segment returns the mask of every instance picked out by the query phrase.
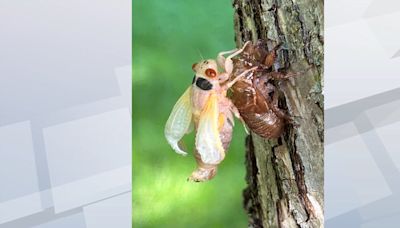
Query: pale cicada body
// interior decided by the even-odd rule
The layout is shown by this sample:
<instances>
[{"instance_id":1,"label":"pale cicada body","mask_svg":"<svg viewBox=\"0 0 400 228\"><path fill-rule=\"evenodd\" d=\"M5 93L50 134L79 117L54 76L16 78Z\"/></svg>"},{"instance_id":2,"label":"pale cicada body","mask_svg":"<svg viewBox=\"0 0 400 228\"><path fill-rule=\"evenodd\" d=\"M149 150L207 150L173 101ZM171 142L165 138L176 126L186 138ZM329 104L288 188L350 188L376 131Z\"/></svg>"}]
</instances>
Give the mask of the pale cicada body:
<instances>
[{"instance_id":1,"label":"pale cicada body","mask_svg":"<svg viewBox=\"0 0 400 228\"><path fill-rule=\"evenodd\" d=\"M217 171L217 167L223 160L232 138L232 133L234 122L234 115L239 116L238 112L233 104L226 96L227 90L238 80L245 75L253 71L256 68L248 69L232 81L229 81L232 72L233 66L231 58L243 51L243 49L220 53L217 60L206 60L192 65L195 74L192 84L179 99L175 105L166 124L165 131L165 135L168 142L176 152L183 155L187 154L179 145L183 136L191 131L193 124L196 133L195 148L194 152L198 167L189 178L189 180L198 181L204 181L209 180L214 177ZM226 58L222 55L229 53L234 53ZM218 72L218 66L223 69L223 72Z\"/></svg>"}]
</instances>

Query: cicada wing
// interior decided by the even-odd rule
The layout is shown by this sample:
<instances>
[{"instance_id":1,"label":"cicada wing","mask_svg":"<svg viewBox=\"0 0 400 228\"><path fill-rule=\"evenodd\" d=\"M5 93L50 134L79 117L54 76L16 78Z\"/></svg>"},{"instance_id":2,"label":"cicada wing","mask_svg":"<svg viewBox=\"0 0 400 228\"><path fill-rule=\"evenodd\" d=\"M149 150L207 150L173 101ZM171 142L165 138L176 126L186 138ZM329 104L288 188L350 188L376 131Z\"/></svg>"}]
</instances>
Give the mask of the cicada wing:
<instances>
[{"instance_id":1,"label":"cicada wing","mask_svg":"<svg viewBox=\"0 0 400 228\"><path fill-rule=\"evenodd\" d=\"M196 140L196 148L201 157L202 161L207 164L217 164L223 159L225 154L220 137L218 127L218 116L219 116L217 95L213 91L209 97L207 101L205 106L200 115L199 124L197 129Z\"/></svg>"},{"instance_id":2,"label":"cicada wing","mask_svg":"<svg viewBox=\"0 0 400 228\"><path fill-rule=\"evenodd\" d=\"M164 133L167 140L170 145L178 154L184 155L188 154L180 148L179 143L183 136L191 131L192 127L191 128L192 122L192 115L191 92L191 87L189 87L179 99L174 106L166 124Z\"/></svg>"}]
</instances>

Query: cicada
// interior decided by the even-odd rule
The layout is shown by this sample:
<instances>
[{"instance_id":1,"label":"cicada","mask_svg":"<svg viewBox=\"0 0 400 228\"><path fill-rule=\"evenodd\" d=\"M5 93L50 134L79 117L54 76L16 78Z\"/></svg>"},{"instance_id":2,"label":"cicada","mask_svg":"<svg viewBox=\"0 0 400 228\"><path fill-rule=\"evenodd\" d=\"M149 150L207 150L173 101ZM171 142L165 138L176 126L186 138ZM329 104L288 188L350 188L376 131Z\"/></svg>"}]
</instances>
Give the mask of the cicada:
<instances>
[{"instance_id":1,"label":"cicada","mask_svg":"<svg viewBox=\"0 0 400 228\"><path fill-rule=\"evenodd\" d=\"M191 84L175 104L165 126L165 136L169 144L178 154L184 155L188 154L181 147L181 141L184 135L189 133L194 129L196 133L195 140L195 147L194 156L197 162L197 168L188 179L197 182L211 180L216 174L218 166L224 159L232 138L232 132L234 124L234 116L240 118L239 112L227 96L227 90L241 78L248 74L251 74L256 68L247 69L231 81L231 76L233 69L233 65L232 58L240 54L244 49L246 45L243 48L219 53L216 61L212 59L201 61L192 65L192 68L195 73ZM222 69L220 72L218 68Z\"/></svg>"}]
</instances>

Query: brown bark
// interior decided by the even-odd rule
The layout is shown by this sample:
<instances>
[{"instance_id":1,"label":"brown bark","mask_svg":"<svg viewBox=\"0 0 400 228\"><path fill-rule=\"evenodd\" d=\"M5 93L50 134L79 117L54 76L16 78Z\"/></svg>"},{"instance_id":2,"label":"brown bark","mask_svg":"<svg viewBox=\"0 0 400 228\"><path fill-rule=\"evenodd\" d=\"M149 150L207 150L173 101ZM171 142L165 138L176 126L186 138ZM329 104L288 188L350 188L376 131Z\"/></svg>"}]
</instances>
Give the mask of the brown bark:
<instances>
[{"instance_id":1,"label":"brown bark","mask_svg":"<svg viewBox=\"0 0 400 228\"><path fill-rule=\"evenodd\" d=\"M281 101L286 105L289 113L293 117L298 126L288 125L280 139L266 140L252 133L246 140L246 159L247 173L246 178L248 186L244 191L244 206L249 216L249 227L323 227L323 140L324 135L322 82L323 76L323 0L234 0L233 5L235 12L235 30L237 47L241 47L245 41L263 39L268 41L271 48L278 44L283 43L284 50L279 51L278 59L282 67L286 67L293 72L307 71L303 75L280 83L276 85L282 93Z\"/></svg>"}]
</instances>

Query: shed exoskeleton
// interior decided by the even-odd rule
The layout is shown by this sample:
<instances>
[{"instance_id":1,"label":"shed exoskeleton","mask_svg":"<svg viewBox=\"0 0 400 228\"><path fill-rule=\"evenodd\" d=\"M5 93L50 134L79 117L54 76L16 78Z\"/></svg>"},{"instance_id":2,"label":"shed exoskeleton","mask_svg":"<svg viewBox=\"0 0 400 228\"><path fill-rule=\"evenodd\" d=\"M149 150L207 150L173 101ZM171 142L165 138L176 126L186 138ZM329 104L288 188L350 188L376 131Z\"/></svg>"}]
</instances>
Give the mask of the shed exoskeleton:
<instances>
[{"instance_id":1,"label":"shed exoskeleton","mask_svg":"<svg viewBox=\"0 0 400 228\"><path fill-rule=\"evenodd\" d=\"M285 124L292 121L291 117L278 105L278 92L272 81L287 79L291 77L299 75L298 73L285 73L272 70L277 55L276 51L281 47L278 45L269 52L265 41L259 40L256 44L248 43L243 51L234 60L234 65L233 80L244 71L255 66L259 68L255 73L246 77L241 77L232 87L232 95L231 99L238 110L246 125L251 131L262 137L270 139L280 137L283 131Z\"/></svg>"}]
</instances>

